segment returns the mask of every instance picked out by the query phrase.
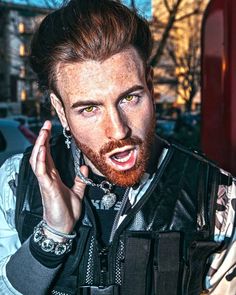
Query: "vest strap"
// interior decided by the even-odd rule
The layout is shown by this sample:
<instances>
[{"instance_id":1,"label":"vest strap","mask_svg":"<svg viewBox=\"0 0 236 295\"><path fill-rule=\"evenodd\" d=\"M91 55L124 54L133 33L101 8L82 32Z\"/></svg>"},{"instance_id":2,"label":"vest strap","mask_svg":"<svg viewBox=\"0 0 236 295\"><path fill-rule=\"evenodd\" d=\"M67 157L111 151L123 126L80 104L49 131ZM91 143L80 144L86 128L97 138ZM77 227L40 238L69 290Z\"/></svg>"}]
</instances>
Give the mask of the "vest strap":
<instances>
[{"instance_id":1,"label":"vest strap","mask_svg":"<svg viewBox=\"0 0 236 295\"><path fill-rule=\"evenodd\" d=\"M181 236L179 232L166 232L164 233L159 233L155 239L154 252L154 286L155 294L158 295L166 294L171 295L177 295L179 290L178 286L180 274L180 270L181 263L180 265L181 241Z\"/></svg>"},{"instance_id":2,"label":"vest strap","mask_svg":"<svg viewBox=\"0 0 236 295\"><path fill-rule=\"evenodd\" d=\"M149 260L151 240L143 238L127 236L126 238L125 255L125 259L123 276L123 283L121 287L122 292L120 293L123 295L144 295L146 286L146 278L147 268Z\"/></svg>"}]
</instances>

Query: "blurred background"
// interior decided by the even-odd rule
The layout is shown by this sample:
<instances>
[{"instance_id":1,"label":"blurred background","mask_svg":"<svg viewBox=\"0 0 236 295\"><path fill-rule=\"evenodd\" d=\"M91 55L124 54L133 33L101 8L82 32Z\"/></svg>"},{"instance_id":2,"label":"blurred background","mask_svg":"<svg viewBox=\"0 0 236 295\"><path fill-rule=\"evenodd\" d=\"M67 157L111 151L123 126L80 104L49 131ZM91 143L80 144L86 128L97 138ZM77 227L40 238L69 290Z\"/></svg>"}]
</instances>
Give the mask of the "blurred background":
<instances>
[{"instance_id":1,"label":"blurred background","mask_svg":"<svg viewBox=\"0 0 236 295\"><path fill-rule=\"evenodd\" d=\"M236 174L236 138L235 131L236 125L234 113L236 110L234 82L236 71L234 60L236 28L232 15L236 12L236 5L233 0L122 0L124 4L139 12L149 21L154 39L154 47L150 62L154 70L154 79L155 101L157 117L156 132L167 139L179 142L195 150L199 150L231 172ZM42 124L47 118L53 121L53 135L60 133L61 128L55 113L48 103L48 99L38 90L36 78L28 63L29 46L32 35L37 24L51 11L62 5L62 0L0 0L0 163L11 154L24 151L25 146L33 143Z\"/></svg>"}]
</instances>

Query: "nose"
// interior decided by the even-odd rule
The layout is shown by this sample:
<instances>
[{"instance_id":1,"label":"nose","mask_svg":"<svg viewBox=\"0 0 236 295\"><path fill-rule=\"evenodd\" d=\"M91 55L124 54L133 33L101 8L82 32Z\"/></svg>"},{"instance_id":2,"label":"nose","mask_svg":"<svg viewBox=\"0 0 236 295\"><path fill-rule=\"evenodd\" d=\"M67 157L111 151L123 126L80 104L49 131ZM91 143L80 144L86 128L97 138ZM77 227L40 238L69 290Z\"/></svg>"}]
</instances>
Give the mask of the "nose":
<instances>
[{"instance_id":1,"label":"nose","mask_svg":"<svg viewBox=\"0 0 236 295\"><path fill-rule=\"evenodd\" d=\"M117 140L121 140L127 138L130 134L131 130L128 125L127 118L125 118L124 114L123 114L117 110L113 110L107 114L106 126L105 128L106 132L106 136L110 139Z\"/></svg>"}]
</instances>

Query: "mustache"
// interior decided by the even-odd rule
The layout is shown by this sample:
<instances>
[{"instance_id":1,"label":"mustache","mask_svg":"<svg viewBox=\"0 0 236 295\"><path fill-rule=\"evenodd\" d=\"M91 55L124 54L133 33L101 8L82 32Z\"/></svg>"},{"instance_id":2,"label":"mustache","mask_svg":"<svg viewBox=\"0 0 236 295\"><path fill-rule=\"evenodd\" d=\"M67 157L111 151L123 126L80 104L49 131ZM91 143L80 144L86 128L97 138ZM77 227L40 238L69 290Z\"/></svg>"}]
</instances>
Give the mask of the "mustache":
<instances>
[{"instance_id":1,"label":"mustache","mask_svg":"<svg viewBox=\"0 0 236 295\"><path fill-rule=\"evenodd\" d=\"M126 139L120 140L114 140L107 143L103 145L101 149L100 150L99 154L101 155L105 155L107 153L111 152L116 148L121 148L128 145L140 145L144 142L138 137L131 137Z\"/></svg>"}]
</instances>

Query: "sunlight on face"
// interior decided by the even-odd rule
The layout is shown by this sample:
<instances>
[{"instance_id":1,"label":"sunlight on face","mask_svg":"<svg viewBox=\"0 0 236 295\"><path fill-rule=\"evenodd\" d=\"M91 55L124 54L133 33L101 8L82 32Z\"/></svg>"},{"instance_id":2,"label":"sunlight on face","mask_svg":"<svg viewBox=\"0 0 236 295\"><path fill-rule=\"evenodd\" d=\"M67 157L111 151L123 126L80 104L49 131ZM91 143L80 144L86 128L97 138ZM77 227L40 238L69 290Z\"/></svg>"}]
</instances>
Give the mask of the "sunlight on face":
<instances>
[{"instance_id":1,"label":"sunlight on face","mask_svg":"<svg viewBox=\"0 0 236 295\"><path fill-rule=\"evenodd\" d=\"M52 102L58 114L63 126L69 126L71 132L76 142L85 155L87 163L95 173L104 175L112 182L124 186L129 186L139 181L145 170L147 164L150 145L154 134L154 112L152 96L152 85L150 75L146 70L141 59L135 49L130 48L109 58L102 62L89 60L82 63L77 63L61 65L58 70L58 78L57 85L65 107L63 108L56 97L52 98Z\"/></svg>"}]
</instances>

